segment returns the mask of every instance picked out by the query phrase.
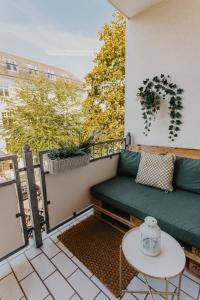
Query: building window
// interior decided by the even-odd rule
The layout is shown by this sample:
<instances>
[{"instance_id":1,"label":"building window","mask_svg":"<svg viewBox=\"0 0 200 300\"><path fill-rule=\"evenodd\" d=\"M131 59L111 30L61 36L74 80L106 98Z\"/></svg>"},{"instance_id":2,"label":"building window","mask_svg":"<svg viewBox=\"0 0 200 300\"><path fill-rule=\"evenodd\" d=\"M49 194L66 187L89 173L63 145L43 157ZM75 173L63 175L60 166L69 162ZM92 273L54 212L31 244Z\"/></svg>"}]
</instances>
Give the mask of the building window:
<instances>
[{"instance_id":1,"label":"building window","mask_svg":"<svg viewBox=\"0 0 200 300\"><path fill-rule=\"evenodd\" d=\"M1 121L3 126L9 125L11 121L10 116L11 118L11 114L12 113L8 112L5 111L1 113Z\"/></svg>"},{"instance_id":2,"label":"building window","mask_svg":"<svg viewBox=\"0 0 200 300\"><path fill-rule=\"evenodd\" d=\"M28 67L29 74L36 75L38 75L38 70L37 66L30 65L26 66Z\"/></svg>"},{"instance_id":3,"label":"building window","mask_svg":"<svg viewBox=\"0 0 200 300\"><path fill-rule=\"evenodd\" d=\"M18 71L18 67L16 63L16 61L8 59L6 62L6 69L10 71L14 71L17 72Z\"/></svg>"},{"instance_id":4,"label":"building window","mask_svg":"<svg viewBox=\"0 0 200 300\"><path fill-rule=\"evenodd\" d=\"M48 69L47 76L49 80L55 80L56 78L56 76L54 72L53 71L49 71Z\"/></svg>"},{"instance_id":5,"label":"building window","mask_svg":"<svg viewBox=\"0 0 200 300\"><path fill-rule=\"evenodd\" d=\"M9 97L9 88L7 83L0 83L0 97Z\"/></svg>"},{"instance_id":6,"label":"building window","mask_svg":"<svg viewBox=\"0 0 200 300\"><path fill-rule=\"evenodd\" d=\"M9 96L12 97L16 96L17 87L15 86L10 86L9 89Z\"/></svg>"},{"instance_id":7,"label":"building window","mask_svg":"<svg viewBox=\"0 0 200 300\"><path fill-rule=\"evenodd\" d=\"M10 112L2 112L2 118L8 118L12 115L11 114Z\"/></svg>"}]
</instances>

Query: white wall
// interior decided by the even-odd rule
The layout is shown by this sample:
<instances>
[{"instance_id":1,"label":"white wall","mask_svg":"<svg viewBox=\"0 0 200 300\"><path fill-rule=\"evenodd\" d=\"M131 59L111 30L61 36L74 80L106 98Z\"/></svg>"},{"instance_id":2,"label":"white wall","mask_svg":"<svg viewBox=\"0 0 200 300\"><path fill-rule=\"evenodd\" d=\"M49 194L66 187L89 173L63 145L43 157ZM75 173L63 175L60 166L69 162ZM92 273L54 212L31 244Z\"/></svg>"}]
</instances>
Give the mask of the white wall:
<instances>
[{"instance_id":1,"label":"white wall","mask_svg":"<svg viewBox=\"0 0 200 300\"><path fill-rule=\"evenodd\" d=\"M127 1L121 0L108 0L111 4L125 15L129 18L130 18L141 12L151 6L163 1L164 0L125 0Z\"/></svg>"},{"instance_id":2,"label":"white wall","mask_svg":"<svg viewBox=\"0 0 200 300\"><path fill-rule=\"evenodd\" d=\"M91 204L91 199L90 188L98 183L116 176L119 156L117 155L112 157L112 159L108 158L101 159L90 163L86 166L79 168L74 169L64 173L54 175L48 174L45 176L46 180L47 197L50 204L48 207L49 215L50 229L72 216L74 212L77 212L87 207Z\"/></svg>"},{"instance_id":3,"label":"white wall","mask_svg":"<svg viewBox=\"0 0 200 300\"><path fill-rule=\"evenodd\" d=\"M196 148L200 148L200 47L200 0L167 0L149 9L132 19L127 21L127 39L126 84L126 111L125 130L131 132L134 136L134 143L152 145L172 146ZM136 97L137 89L141 86L142 80L162 73L169 74L178 85L185 90L183 97L183 102L184 108L182 112L184 125L183 123L179 136L174 143L168 140L168 132L169 118L167 105L163 105L159 114L155 122L152 127L148 137L143 136L143 120L141 117L141 109Z\"/></svg>"}]
</instances>

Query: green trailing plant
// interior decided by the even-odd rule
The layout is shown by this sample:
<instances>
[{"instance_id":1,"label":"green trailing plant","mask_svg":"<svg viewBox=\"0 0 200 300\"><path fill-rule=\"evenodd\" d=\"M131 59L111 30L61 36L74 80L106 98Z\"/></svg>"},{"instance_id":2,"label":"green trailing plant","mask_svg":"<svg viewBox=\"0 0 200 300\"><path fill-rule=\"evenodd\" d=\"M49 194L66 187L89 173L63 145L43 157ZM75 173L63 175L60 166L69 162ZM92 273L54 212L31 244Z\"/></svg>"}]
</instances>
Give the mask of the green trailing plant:
<instances>
[{"instance_id":1,"label":"green trailing plant","mask_svg":"<svg viewBox=\"0 0 200 300\"><path fill-rule=\"evenodd\" d=\"M169 136L169 140L174 141L178 137L178 133L180 129L182 122L181 120L182 118L181 110L183 109L182 102L182 95L184 90L178 87L177 84L173 83L170 76L162 74L160 76L156 76L151 79L148 78L143 81L143 85L138 89L137 95L141 105L142 109L142 116L144 120L144 135L147 136L150 131L150 128L153 120L155 120L157 114L160 109L161 105L161 101L168 101L169 103L168 109L169 109L170 120L170 124L168 128Z\"/></svg>"},{"instance_id":2,"label":"green trailing plant","mask_svg":"<svg viewBox=\"0 0 200 300\"><path fill-rule=\"evenodd\" d=\"M60 148L56 149L49 150L47 153L48 158L52 160L57 160L71 158L69 157L82 156L88 154L90 154L91 150L91 146L93 141L93 137L91 136L86 140L82 142L78 145L69 145L65 146L64 144L59 144Z\"/></svg>"}]
</instances>

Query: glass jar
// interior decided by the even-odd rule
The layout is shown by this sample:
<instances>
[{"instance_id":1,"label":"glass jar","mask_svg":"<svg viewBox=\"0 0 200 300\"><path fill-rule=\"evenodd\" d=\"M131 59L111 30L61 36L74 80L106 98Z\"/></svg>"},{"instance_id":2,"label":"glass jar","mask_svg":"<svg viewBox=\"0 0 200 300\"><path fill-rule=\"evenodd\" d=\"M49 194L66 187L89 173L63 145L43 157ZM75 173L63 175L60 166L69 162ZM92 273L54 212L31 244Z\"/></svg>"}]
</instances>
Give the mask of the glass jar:
<instances>
[{"instance_id":1,"label":"glass jar","mask_svg":"<svg viewBox=\"0 0 200 300\"><path fill-rule=\"evenodd\" d=\"M157 223L157 220L154 218L149 216L147 217L146 217L144 221L146 221L141 225L140 226L141 240L140 247L143 253L150 256L156 256L160 254L161 252L161 231Z\"/></svg>"}]
</instances>

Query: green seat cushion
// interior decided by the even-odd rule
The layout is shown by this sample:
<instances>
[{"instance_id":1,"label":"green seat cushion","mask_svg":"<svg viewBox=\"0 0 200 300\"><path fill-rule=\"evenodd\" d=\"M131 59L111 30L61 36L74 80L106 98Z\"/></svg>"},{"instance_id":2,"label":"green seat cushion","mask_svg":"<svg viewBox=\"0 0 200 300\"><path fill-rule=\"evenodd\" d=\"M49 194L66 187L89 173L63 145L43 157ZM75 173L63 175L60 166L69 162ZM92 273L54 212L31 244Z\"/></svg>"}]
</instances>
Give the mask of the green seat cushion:
<instances>
[{"instance_id":1,"label":"green seat cushion","mask_svg":"<svg viewBox=\"0 0 200 300\"><path fill-rule=\"evenodd\" d=\"M156 218L161 228L179 240L193 246L200 248L200 195L182 190L178 190L178 189L171 193L167 193L161 190L151 187L144 186L136 183L133 178L126 176L118 176L94 186L91 188L91 192L94 197L107 203L112 206L141 219L143 219L147 216L152 216Z\"/></svg>"},{"instance_id":2,"label":"green seat cushion","mask_svg":"<svg viewBox=\"0 0 200 300\"><path fill-rule=\"evenodd\" d=\"M140 161L141 154L139 152L135 152L126 150L122 150L122 153L121 151L118 167L118 175L130 176L134 178L136 178Z\"/></svg>"},{"instance_id":3,"label":"green seat cushion","mask_svg":"<svg viewBox=\"0 0 200 300\"><path fill-rule=\"evenodd\" d=\"M174 172L174 180L173 184L176 188L185 190L200 194L200 159L193 159L180 157L176 157Z\"/></svg>"}]
</instances>

